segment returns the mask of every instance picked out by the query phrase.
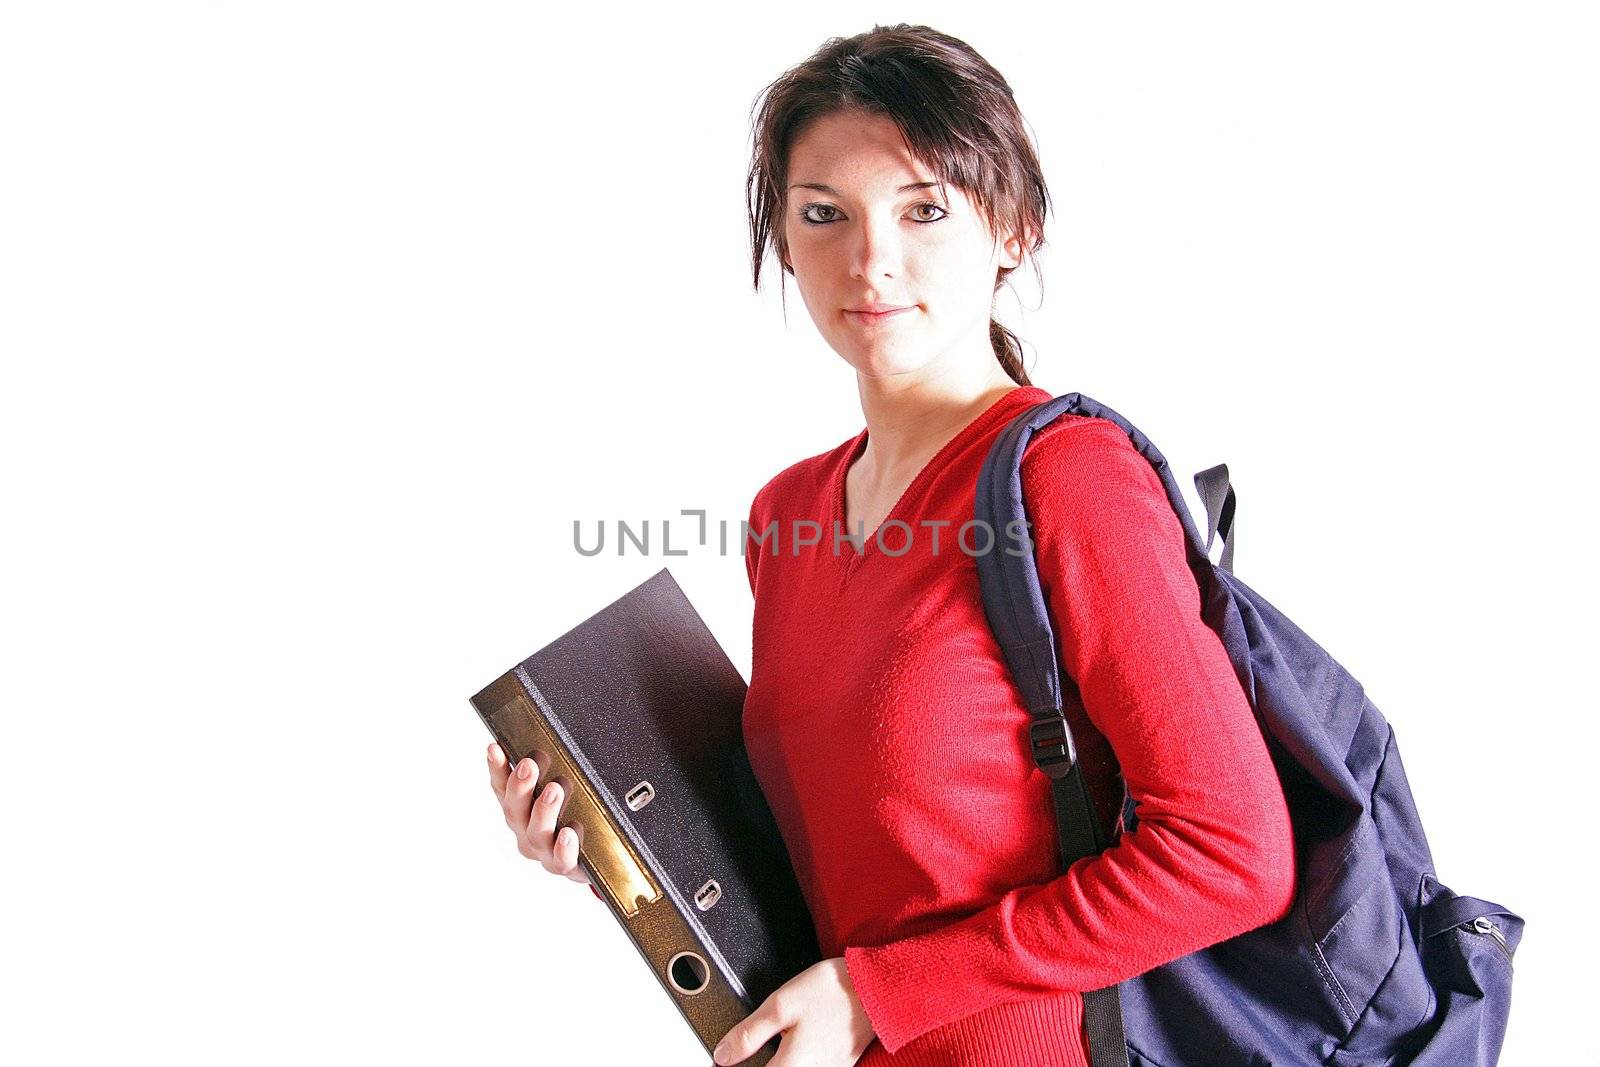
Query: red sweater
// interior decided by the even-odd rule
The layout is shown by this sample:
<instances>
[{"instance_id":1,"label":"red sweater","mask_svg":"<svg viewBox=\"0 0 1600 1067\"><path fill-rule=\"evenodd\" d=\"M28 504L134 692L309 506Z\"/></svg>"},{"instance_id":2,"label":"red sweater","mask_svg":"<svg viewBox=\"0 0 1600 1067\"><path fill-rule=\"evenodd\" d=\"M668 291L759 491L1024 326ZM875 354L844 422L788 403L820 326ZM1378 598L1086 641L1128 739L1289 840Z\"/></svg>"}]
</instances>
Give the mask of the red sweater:
<instances>
[{"instance_id":1,"label":"red sweater","mask_svg":"<svg viewBox=\"0 0 1600 1067\"><path fill-rule=\"evenodd\" d=\"M749 519L756 537L776 521L777 536L745 546L755 604L752 675L742 722L750 760L782 833L826 958L842 955L878 1037L858 1063L867 1067L1087 1067L1080 991L1101 988L1282 917L1290 905L1295 872L1288 810L1262 735L1219 639L1201 620L1197 584L1185 561L1184 534L1154 471L1110 421L1067 415L1033 437L1022 474L1038 567L1057 630L1062 662L1080 688L1090 722L1073 725L1091 792L1112 821L1121 803L1117 764L1138 807L1138 829L1061 873L1049 781L1028 752L1030 718L983 614L975 561L954 539L972 515L976 477L990 444L1011 416L1052 394L1019 386L958 432L921 471L859 554L845 535L843 473L865 446L867 432L782 470L755 495ZM967 532L967 548L983 548L981 532Z\"/></svg>"}]
</instances>

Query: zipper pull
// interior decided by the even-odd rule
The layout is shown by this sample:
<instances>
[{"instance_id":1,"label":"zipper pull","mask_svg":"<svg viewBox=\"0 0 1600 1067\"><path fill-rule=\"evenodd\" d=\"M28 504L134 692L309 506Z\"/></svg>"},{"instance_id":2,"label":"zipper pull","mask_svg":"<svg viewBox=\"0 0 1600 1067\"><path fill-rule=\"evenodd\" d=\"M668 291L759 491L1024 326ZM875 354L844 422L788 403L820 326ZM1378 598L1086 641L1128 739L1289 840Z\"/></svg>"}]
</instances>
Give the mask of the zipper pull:
<instances>
[{"instance_id":1,"label":"zipper pull","mask_svg":"<svg viewBox=\"0 0 1600 1067\"><path fill-rule=\"evenodd\" d=\"M1492 936L1503 950L1507 948L1507 943L1503 934L1497 926L1486 916L1481 916L1472 920L1470 925L1475 932Z\"/></svg>"}]
</instances>

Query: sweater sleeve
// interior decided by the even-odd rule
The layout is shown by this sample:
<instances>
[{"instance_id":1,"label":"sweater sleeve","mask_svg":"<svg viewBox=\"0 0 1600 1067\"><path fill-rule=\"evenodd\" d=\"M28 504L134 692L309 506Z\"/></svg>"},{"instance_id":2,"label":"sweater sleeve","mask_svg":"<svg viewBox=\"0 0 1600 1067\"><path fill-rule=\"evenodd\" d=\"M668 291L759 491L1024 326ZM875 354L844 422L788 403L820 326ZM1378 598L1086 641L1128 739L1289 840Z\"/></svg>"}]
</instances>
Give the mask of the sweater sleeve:
<instances>
[{"instance_id":1,"label":"sweater sleeve","mask_svg":"<svg viewBox=\"0 0 1600 1067\"><path fill-rule=\"evenodd\" d=\"M1156 473L1114 422L1073 416L1042 430L1023 457L1023 481L1036 557L1064 666L1078 684L1089 719L1110 745L1138 808L1138 826L1098 856L1082 858L1048 883L1017 886L992 904L962 920L887 944L844 948L845 964L881 1043L891 1053L925 1032L987 1007L1055 992L1100 989L1285 916L1294 888L1292 829L1286 802L1260 728L1218 636L1202 621L1198 585L1186 562L1184 533ZM960 976L958 981L928 981L928 975Z\"/></svg>"}]
</instances>

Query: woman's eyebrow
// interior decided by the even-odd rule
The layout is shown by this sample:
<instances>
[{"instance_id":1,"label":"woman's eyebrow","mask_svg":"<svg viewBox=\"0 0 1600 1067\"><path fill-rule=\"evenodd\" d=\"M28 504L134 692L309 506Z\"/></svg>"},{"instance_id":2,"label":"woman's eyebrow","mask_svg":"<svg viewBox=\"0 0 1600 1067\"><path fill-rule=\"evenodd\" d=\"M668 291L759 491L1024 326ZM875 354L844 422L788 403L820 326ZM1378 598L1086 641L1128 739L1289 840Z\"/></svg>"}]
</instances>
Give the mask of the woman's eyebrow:
<instances>
[{"instance_id":1,"label":"woman's eyebrow","mask_svg":"<svg viewBox=\"0 0 1600 1067\"><path fill-rule=\"evenodd\" d=\"M804 182L791 185L790 189L810 189L836 196L843 196L840 192L827 184L816 182ZM930 181L902 185L896 192L902 193L925 188L937 188L939 183Z\"/></svg>"}]
</instances>

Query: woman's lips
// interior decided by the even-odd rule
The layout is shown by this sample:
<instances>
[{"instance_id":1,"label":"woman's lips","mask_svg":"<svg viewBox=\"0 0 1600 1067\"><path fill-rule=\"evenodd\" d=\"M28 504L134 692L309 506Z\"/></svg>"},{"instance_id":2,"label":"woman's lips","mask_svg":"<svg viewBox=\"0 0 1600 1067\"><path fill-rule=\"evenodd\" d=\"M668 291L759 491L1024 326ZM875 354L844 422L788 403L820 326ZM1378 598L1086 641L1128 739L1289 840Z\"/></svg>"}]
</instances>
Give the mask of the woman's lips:
<instances>
[{"instance_id":1,"label":"woman's lips","mask_svg":"<svg viewBox=\"0 0 1600 1067\"><path fill-rule=\"evenodd\" d=\"M865 325L873 325L891 320L904 313L914 310L915 305L879 312L865 312L846 309L844 313L853 321Z\"/></svg>"}]
</instances>

